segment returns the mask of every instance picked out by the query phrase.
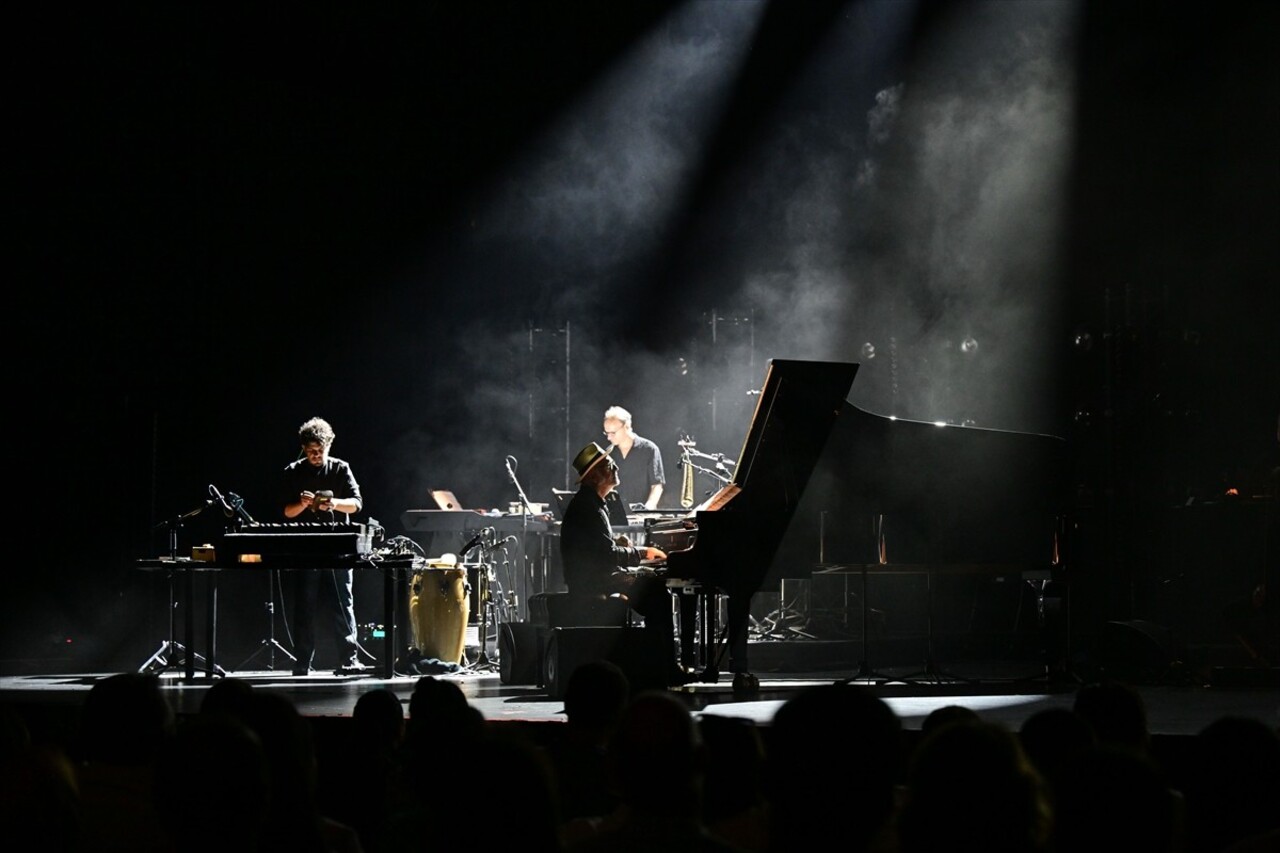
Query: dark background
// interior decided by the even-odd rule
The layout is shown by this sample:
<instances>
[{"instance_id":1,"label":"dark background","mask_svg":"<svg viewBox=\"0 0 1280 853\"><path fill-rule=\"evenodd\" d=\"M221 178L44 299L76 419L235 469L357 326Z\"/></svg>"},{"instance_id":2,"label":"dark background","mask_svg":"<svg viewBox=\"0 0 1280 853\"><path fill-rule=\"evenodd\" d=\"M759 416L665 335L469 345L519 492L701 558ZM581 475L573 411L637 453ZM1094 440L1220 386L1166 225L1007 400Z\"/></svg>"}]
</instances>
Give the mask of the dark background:
<instances>
[{"instance_id":1,"label":"dark background","mask_svg":"<svg viewBox=\"0 0 1280 853\"><path fill-rule=\"evenodd\" d=\"M274 474L297 455L296 427L312 414L328 418L339 434L332 453L353 463L371 515L397 535L402 510L427 506L428 488L453 488L469 506L504 506L516 497L501 458L510 453L533 501L564 485L565 459L596 434L600 411L622 402L672 459L680 434L732 456L748 423L751 380L773 356L863 361L852 399L873 411L937 418L879 361L864 361L860 343L893 324L932 293L909 265L847 285L868 305L876 288L897 313L864 312L821 347L788 310L787 275L776 299L747 297L747 251L787 253L776 200L735 192L752 184L755 147L771 128L811 113L814 136L833 102L864 124L876 92L903 80L922 89L918 47L939 31L1030 4L922 4L895 51L883 47L875 67L796 100L804 60L836 25L876 11L874 3L771 3L727 105L669 218L653 226L648 250L603 266L565 255L553 240L501 238L492 197L610 67L682 7L673 3L426 3L369 9L329 3L246 10L196 4L28 11L9 27L11 257L8 366L14 393L7 502L12 530L0 657L13 666L131 666L142 662L167 630L161 582L131 564L167 550L167 522L204 504L209 483L241 495L258 520L274 520ZM1273 3L1224 2L1191 14L1154 3L1084 3L1070 49L1076 103L1066 179L1055 196L1064 212L1052 275L1021 285L1047 294L1036 345L969 386L975 424L1065 437L1073 447L1077 582L1086 594L1085 633L1105 619L1156 618L1186 627L1215 617L1186 603L1244 593L1262 570L1262 510L1222 505L1225 488L1264 494L1277 452L1278 127L1277 12ZM856 271L898 236L886 181L877 202L841 214L837 269ZM227 589L225 649L252 648L261 620L258 586ZM920 343L897 354L902 378L937 373ZM885 155L885 176L912 179L909 137ZM606 254L629 247L608 220L585 236ZM923 312L941 329L965 307L944 298ZM183 526L181 549L207 538L200 518ZM361 587L361 622L375 617L378 597ZM971 66L932 64L928 73L964 76Z\"/></svg>"}]
</instances>

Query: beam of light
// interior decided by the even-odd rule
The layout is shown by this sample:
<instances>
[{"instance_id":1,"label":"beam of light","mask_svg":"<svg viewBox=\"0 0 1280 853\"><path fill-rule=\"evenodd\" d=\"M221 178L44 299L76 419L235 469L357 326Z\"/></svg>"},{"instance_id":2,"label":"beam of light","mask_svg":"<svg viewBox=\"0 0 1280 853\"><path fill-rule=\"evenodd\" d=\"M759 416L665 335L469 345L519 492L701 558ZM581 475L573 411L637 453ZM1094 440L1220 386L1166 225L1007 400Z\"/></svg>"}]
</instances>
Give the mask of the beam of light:
<instances>
[{"instance_id":1,"label":"beam of light","mask_svg":"<svg viewBox=\"0 0 1280 853\"><path fill-rule=\"evenodd\" d=\"M883 368L864 370L858 380L868 408L920 419L970 420L985 425L1028 430L1043 426L1036 420L1052 411L1051 343L1061 299L1058 276L1067 194L1065 187L1074 120L1074 74L1071 51L1078 10L1073 0L1029 4L990 2L936 8L917 39L902 81L886 89L885 101L894 104L894 118L884 131L858 195L873 217L875 242L861 245L851 266L855 297L845 310L856 335L885 324L899 336L899 369L892 383ZM959 336L962 362L936 355L938 340Z\"/></svg>"}]
</instances>

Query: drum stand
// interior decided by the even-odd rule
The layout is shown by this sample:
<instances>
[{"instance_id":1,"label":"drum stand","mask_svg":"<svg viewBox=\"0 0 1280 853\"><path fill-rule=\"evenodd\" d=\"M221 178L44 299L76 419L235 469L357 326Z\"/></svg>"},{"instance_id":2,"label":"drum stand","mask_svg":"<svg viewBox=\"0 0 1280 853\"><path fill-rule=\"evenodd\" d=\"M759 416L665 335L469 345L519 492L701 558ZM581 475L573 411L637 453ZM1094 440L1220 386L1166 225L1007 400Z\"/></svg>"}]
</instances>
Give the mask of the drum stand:
<instances>
[{"instance_id":1,"label":"drum stand","mask_svg":"<svg viewBox=\"0 0 1280 853\"><path fill-rule=\"evenodd\" d=\"M296 664L297 658L288 651L275 639L274 624L274 602L278 575L276 569L267 569L268 595L265 605L268 616L268 632L266 637L260 641L258 648L234 668L238 671L243 670L247 664L263 652L267 652L267 670L274 670L275 655L277 651Z\"/></svg>"},{"instance_id":2,"label":"drum stand","mask_svg":"<svg viewBox=\"0 0 1280 853\"><path fill-rule=\"evenodd\" d=\"M491 566L486 558L478 566L478 574L480 622L478 629L478 639L479 651L477 659L472 668L476 670L487 671L492 671L497 668L496 663L490 660L487 651L487 634L489 622L489 573Z\"/></svg>"}]
</instances>

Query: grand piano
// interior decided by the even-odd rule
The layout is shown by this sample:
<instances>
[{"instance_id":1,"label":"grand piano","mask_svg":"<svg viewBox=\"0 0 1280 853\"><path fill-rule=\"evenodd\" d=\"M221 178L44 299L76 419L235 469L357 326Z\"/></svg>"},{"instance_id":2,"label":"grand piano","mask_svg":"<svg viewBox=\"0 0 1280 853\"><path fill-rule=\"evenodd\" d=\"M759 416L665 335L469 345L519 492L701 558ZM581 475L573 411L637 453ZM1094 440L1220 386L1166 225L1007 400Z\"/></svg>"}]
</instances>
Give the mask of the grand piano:
<instances>
[{"instance_id":1,"label":"grand piano","mask_svg":"<svg viewBox=\"0 0 1280 853\"><path fill-rule=\"evenodd\" d=\"M747 629L751 596L760 588L850 390L858 366L852 363L775 360L770 361L732 481L713 499L711 507L693 512L690 517L652 525L646 541L668 553L665 569L668 583L682 580L698 584L698 594L719 593L727 595L729 671L747 673ZM719 655L704 654L705 680L714 680L718 674ZM716 608L703 607L704 629ZM682 626L682 644L691 642L687 626ZM704 651L712 638L704 635Z\"/></svg>"},{"instance_id":2,"label":"grand piano","mask_svg":"<svg viewBox=\"0 0 1280 853\"><path fill-rule=\"evenodd\" d=\"M865 412L847 401L858 367L855 363L770 360L733 480L721 495L721 505L651 527L648 542L668 552L665 571L669 582L684 578L708 593L728 596L729 670L745 672L750 598L782 571L789 577L805 577L816 565L860 573L865 584L866 571L941 572L991 572L1010 568L1051 577L1062 565L1062 519L1067 499L1067 442L1052 436L901 420ZM778 554L784 542L799 554ZM707 666L713 675L718 664L712 659Z\"/></svg>"}]
</instances>

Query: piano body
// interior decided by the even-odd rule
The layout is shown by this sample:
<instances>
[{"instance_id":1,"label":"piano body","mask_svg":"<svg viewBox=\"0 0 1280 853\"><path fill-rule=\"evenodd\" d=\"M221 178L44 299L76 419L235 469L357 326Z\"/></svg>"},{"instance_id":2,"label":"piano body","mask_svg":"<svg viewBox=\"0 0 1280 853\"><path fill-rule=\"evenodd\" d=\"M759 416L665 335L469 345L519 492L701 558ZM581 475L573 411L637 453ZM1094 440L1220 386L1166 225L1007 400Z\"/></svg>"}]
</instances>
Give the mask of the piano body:
<instances>
[{"instance_id":1,"label":"piano body","mask_svg":"<svg viewBox=\"0 0 1280 853\"><path fill-rule=\"evenodd\" d=\"M696 511L688 518L653 524L647 534L647 543L668 552L665 573L668 581L685 580L728 596L730 672L746 672L746 630L751 596L760 588L851 388L858 365L850 363L777 360L770 360L732 481L722 492L728 499L719 508ZM718 663L708 660L709 678L718 672Z\"/></svg>"},{"instance_id":2,"label":"piano body","mask_svg":"<svg viewBox=\"0 0 1280 853\"><path fill-rule=\"evenodd\" d=\"M936 626L952 614L938 606L964 599L951 620L959 630L990 627L971 624L979 600L1001 588L1013 593L1013 585L997 586L995 582L1013 578L1019 597L1026 581L1036 590L1046 670L1052 675L1065 669L1067 654L1066 623L1058 593L1065 588L1071 461L1067 441L1050 435L914 421L876 415L846 403L809 493L804 513L810 529L792 529L814 544L805 550L816 557L817 572L859 575L861 584L863 671L872 676L867 660L868 576L912 576L923 581L927 652L923 675L940 676L934 649Z\"/></svg>"}]
</instances>

